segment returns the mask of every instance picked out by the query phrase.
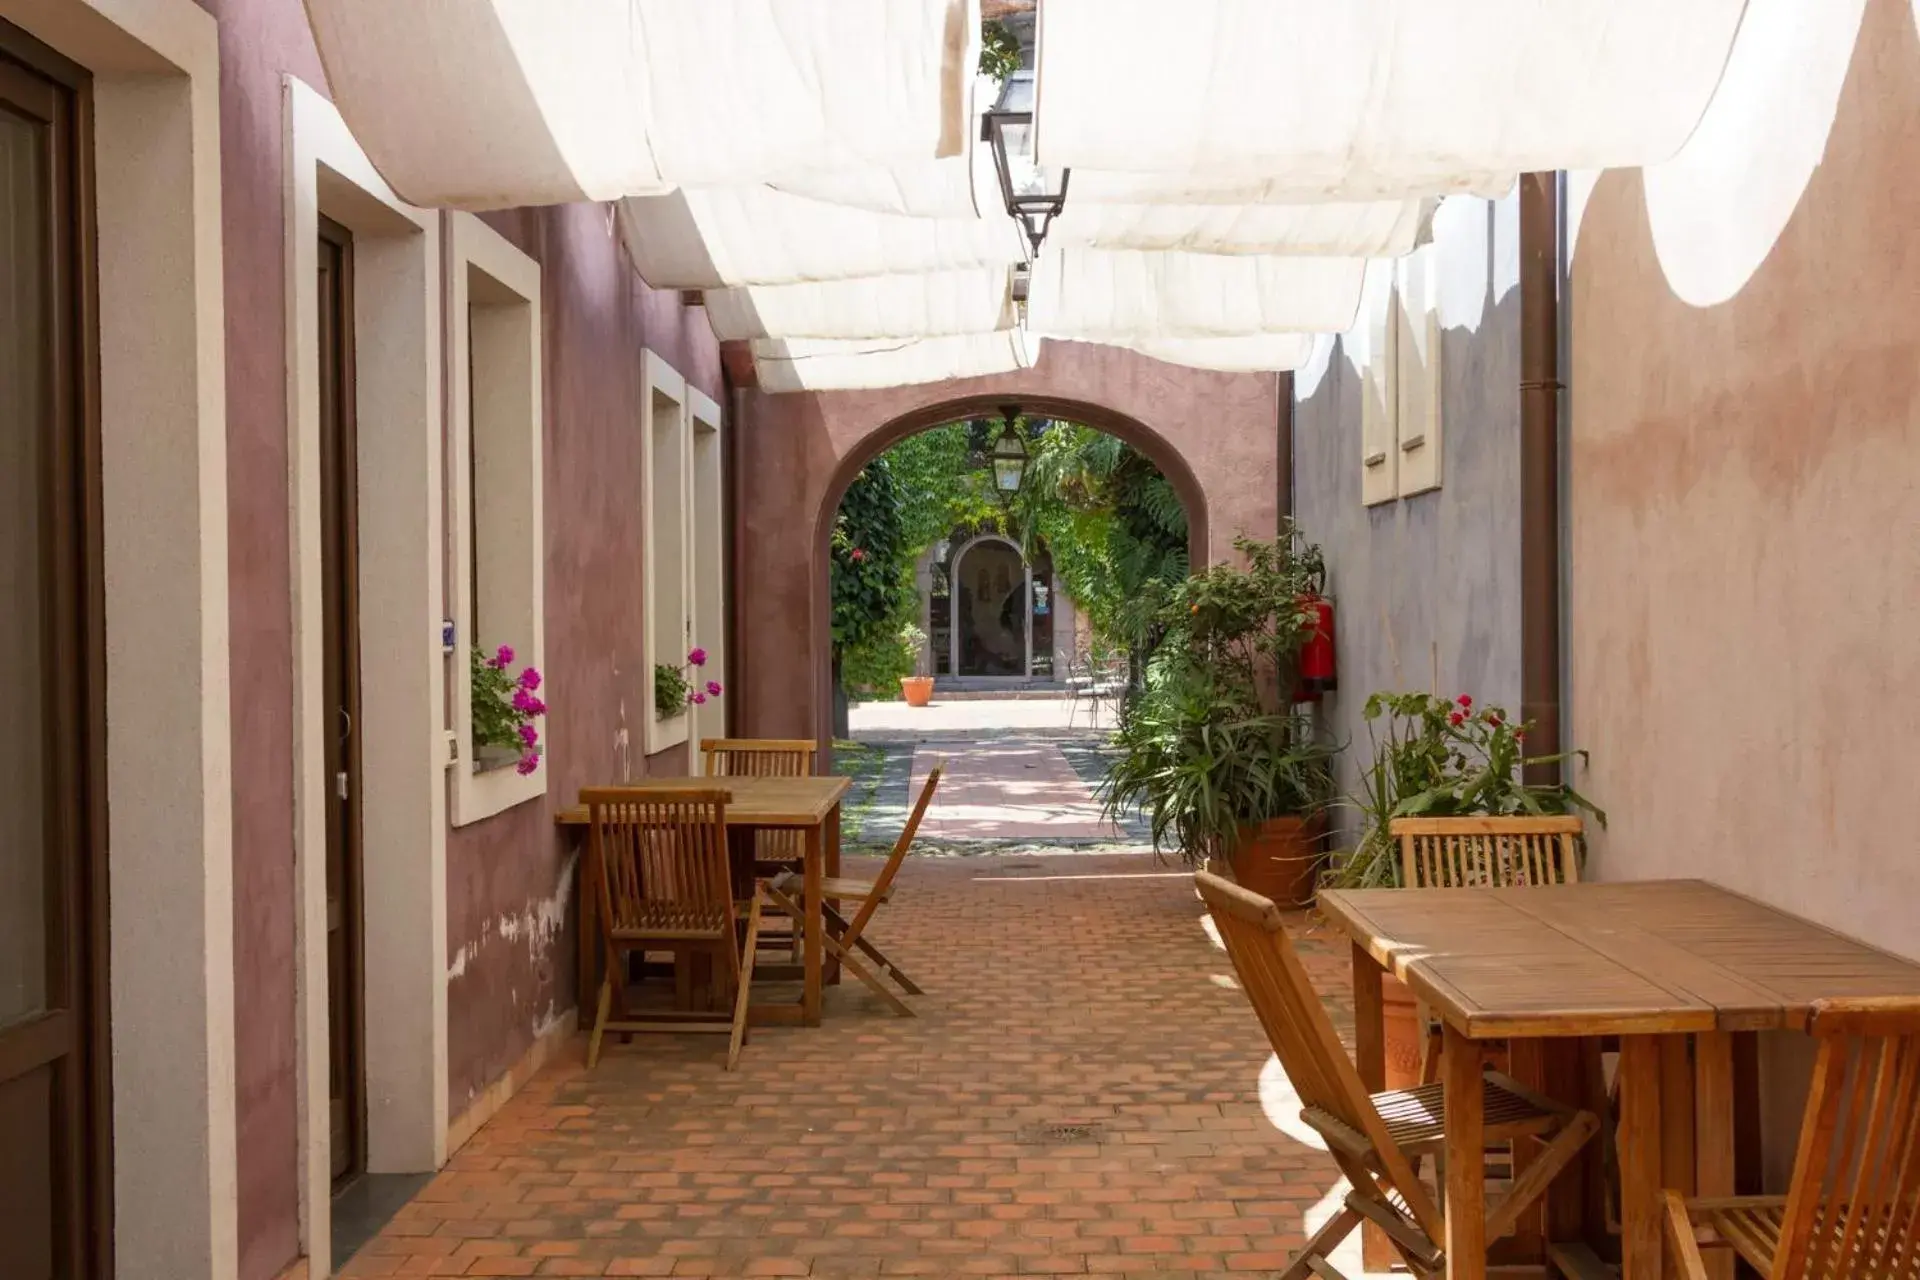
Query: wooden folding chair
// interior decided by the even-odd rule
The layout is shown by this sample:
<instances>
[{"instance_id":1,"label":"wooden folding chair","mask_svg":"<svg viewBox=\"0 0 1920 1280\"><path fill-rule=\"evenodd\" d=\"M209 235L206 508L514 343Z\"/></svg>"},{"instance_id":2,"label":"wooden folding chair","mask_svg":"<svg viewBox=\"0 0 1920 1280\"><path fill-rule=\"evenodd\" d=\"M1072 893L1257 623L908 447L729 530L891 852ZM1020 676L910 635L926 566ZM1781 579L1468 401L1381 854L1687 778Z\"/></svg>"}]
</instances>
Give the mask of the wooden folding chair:
<instances>
[{"instance_id":1,"label":"wooden folding chair","mask_svg":"<svg viewBox=\"0 0 1920 1280\"><path fill-rule=\"evenodd\" d=\"M1339 1212L1311 1238L1280 1275L1282 1280L1342 1280L1329 1255L1363 1220L1377 1224L1416 1275L1444 1273L1444 1220L1435 1196L1417 1175L1417 1161L1426 1156L1445 1157L1448 1143L1443 1093L1439 1084L1369 1095L1362 1083L1284 930L1283 916L1271 901L1203 870L1195 882L1216 923L1242 985L1302 1103L1301 1119L1321 1134L1352 1188ZM1489 1243L1510 1232L1599 1127L1595 1116L1531 1093L1505 1076L1489 1071L1484 1076L1485 1135L1490 1142L1539 1142L1538 1155L1487 1213L1485 1238Z\"/></svg>"},{"instance_id":2,"label":"wooden folding chair","mask_svg":"<svg viewBox=\"0 0 1920 1280\"><path fill-rule=\"evenodd\" d=\"M863 934L878 907L890 898L893 882L911 846L944 771L944 759L938 759L931 768L916 803L877 879L870 882L841 878L826 878L822 887L825 949L901 1016L914 1016L913 1010L881 982L880 978L854 955L858 952L910 995L923 994L912 979ZM773 906L797 922L803 920L804 875L790 872L773 881L766 890ZM857 903L857 910L850 922L828 902Z\"/></svg>"},{"instance_id":3,"label":"wooden folding chair","mask_svg":"<svg viewBox=\"0 0 1920 1280\"><path fill-rule=\"evenodd\" d=\"M735 1068L745 1038L753 956L759 932L762 906L757 896L748 906L743 949L737 927L737 912L731 889L725 824L726 792L713 789L610 787L584 789L580 795L590 814L587 885L601 919L606 961L588 1053L588 1068L596 1066L605 1032L712 1032L731 1034L725 1068ZM735 992L732 1012L636 1011L630 999L625 956L650 949L723 956L723 970ZM619 1018L612 1017L617 993Z\"/></svg>"},{"instance_id":4,"label":"wooden folding chair","mask_svg":"<svg viewBox=\"0 0 1920 1280\"><path fill-rule=\"evenodd\" d=\"M818 746L813 740L712 738L701 741L704 773L709 777L805 777L814 773ZM790 830L755 831L755 875L770 876L801 867L804 855L804 833Z\"/></svg>"},{"instance_id":5,"label":"wooden folding chair","mask_svg":"<svg viewBox=\"0 0 1920 1280\"><path fill-rule=\"evenodd\" d=\"M1389 833L1399 844L1402 887L1413 888L1511 887L1575 883L1579 881L1578 849L1584 826L1579 816L1529 816L1507 817L1472 816L1394 819L1389 824ZM1442 1035L1438 1022L1429 1017L1420 1081L1427 1085L1438 1079Z\"/></svg>"},{"instance_id":6,"label":"wooden folding chair","mask_svg":"<svg viewBox=\"0 0 1920 1280\"><path fill-rule=\"evenodd\" d=\"M1702 1248L1730 1248L1768 1280L1917 1280L1920 1276L1920 999L1859 999L1816 1003L1809 1026L1819 1045L1787 1195L1691 1199L1666 1191L1668 1243L1685 1280L1709 1280Z\"/></svg>"}]
</instances>

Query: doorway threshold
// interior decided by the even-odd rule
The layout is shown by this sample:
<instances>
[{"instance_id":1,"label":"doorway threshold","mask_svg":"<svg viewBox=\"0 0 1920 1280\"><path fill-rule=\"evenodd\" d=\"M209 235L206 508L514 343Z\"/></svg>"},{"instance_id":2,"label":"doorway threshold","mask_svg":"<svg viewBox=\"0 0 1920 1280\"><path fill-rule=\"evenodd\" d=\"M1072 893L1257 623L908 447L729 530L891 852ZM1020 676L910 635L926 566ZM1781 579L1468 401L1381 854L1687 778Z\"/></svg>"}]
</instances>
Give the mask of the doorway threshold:
<instances>
[{"instance_id":1,"label":"doorway threshold","mask_svg":"<svg viewBox=\"0 0 1920 1280\"><path fill-rule=\"evenodd\" d=\"M339 1189L333 1196L331 1218L332 1261L336 1272L382 1230L432 1179L432 1173L413 1174L363 1174Z\"/></svg>"}]
</instances>

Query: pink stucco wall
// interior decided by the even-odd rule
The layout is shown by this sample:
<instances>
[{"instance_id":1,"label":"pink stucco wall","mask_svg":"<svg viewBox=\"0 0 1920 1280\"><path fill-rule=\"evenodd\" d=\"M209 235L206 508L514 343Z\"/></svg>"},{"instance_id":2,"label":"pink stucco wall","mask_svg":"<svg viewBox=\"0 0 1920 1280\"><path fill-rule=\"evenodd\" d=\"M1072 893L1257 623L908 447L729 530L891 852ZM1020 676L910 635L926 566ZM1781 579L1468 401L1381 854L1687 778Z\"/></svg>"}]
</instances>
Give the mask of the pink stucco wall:
<instances>
[{"instance_id":1,"label":"pink stucco wall","mask_svg":"<svg viewBox=\"0 0 1920 1280\"><path fill-rule=\"evenodd\" d=\"M841 492L860 467L911 428L935 425L942 405L970 402L968 417L1001 398L1051 406L1046 410L1070 418L1078 407L1100 415L1090 423L1117 432L1142 449L1181 487L1194 523L1204 528L1200 559L1225 559L1237 535L1271 538L1279 525L1278 448L1282 385L1277 375L1212 373L1168 365L1117 348L1049 341L1036 368L1008 375L873 392L746 394L738 422L735 595L737 615L734 679L736 731L767 736L827 737L828 703L826 543Z\"/></svg>"},{"instance_id":2,"label":"pink stucco wall","mask_svg":"<svg viewBox=\"0 0 1920 1280\"><path fill-rule=\"evenodd\" d=\"M574 1004L566 928L503 936L501 923L548 919L568 861L551 823L551 809L585 782L619 777L615 746L621 703L638 706L640 643L639 371L642 347L651 346L715 400L723 399L718 351L703 314L643 285L627 264L602 206L492 214L494 224L542 264L545 310L547 648L551 701L548 798L449 835L449 950L450 1094L455 1113L525 1052L542 1021ZM283 77L291 74L324 92L325 83L300 0L200 0L220 22L232 651L235 983L239 1225L242 1280L270 1280L297 1256L298 1244L291 624L286 418Z\"/></svg>"},{"instance_id":3,"label":"pink stucco wall","mask_svg":"<svg viewBox=\"0 0 1920 1280\"><path fill-rule=\"evenodd\" d=\"M1608 174L1581 218L1572 276L1570 736L1595 751L1587 788L1611 813L1612 828L1595 841L1595 868L1603 877L1704 876L1911 956L1920 956L1920 864L1911 809L1920 756L1920 282L1920 38L1909 0L1869 0L1847 73L1817 165L1765 260L1727 300L1691 306L1673 284L1723 260L1746 219L1763 217L1768 180L1726 190L1714 236L1657 235L1639 175ZM1791 102L1770 134L1751 137L1750 173L1776 176L1792 150L1783 134L1821 125L1832 106L1785 82L1768 91ZM1848 4L1822 9L1826 21L1849 26Z\"/></svg>"}]
</instances>

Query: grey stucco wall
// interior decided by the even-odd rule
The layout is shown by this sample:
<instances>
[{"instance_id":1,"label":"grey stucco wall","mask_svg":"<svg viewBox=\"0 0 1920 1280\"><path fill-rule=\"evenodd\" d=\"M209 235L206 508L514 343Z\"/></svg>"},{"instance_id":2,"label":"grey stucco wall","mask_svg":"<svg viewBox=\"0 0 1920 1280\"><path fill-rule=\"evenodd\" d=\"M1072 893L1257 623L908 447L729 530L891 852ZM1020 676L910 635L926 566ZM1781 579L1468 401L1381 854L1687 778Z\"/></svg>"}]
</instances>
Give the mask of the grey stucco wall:
<instances>
[{"instance_id":1,"label":"grey stucco wall","mask_svg":"<svg viewBox=\"0 0 1920 1280\"><path fill-rule=\"evenodd\" d=\"M1519 336L1517 197L1499 201L1448 201L1436 219L1435 237L1441 321L1442 483L1439 489L1367 508L1362 501L1361 372L1366 343L1355 334L1321 340L1312 363L1295 377L1294 511L1303 533L1324 548L1336 608L1339 691L1325 698L1320 715L1333 740L1347 745L1338 766L1341 789L1351 794L1371 751L1362 706L1372 691L1430 690L1449 696L1460 693L1517 710L1520 701ZM1342 845L1353 839L1353 815L1343 811L1336 819Z\"/></svg>"}]
</instances>

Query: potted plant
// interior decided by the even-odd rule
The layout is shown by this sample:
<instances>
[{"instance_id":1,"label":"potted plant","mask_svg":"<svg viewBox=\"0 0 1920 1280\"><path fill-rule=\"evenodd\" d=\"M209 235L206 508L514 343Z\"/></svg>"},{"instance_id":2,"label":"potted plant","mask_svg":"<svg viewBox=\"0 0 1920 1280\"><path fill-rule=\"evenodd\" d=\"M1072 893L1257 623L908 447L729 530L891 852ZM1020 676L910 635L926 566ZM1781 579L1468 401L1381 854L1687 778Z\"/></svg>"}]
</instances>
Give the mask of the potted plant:
<instances>
[{"instance_id":1,"label":"potted plant","mask_svg":"<svg viewBox=\"0 0 1920 1280\"><path fill-rule=\"evenodd\" d=\"M1484 815L1563 814L1583 811L1605 826L1606 816L1570 786L1529 784L1523 780L1523 766L1586 758L1583 751L1528 758L1523 753L1529 724L1514 724L1501 706L1480 706L1466 693L1450 700L1426 693L1374 693L1364 707L1374 758L1361 774L1359 792L1345 802L1359 817L1360 838L1353 848L1336 855L1324 879L1328 887L1399 887L1401 860L1389 827L1394 818ZM1418 1084L1425 1033L1413 994L1389 973L1382 981L1388 1088Z\"/></svg>"},{"instance_id":2,"label":"potted plant","mask_svg":"<svg viewBox=\"0 0 1920 1280\"><path fill-rule=\"evenodd\" d=\"M688 707L701 705L722 695L724 689L719 682L710 680L701 682L695 672L705 665L708 656L704 648L696 646L688 652L685 663L679 666L656 664L654 671L654 707L657 720L670 720L686 713Z\"/></svg>"},{"instance_id":3,"label":"potted plant","mask_svg":"<svg viewBox=\"0 0 1920 1280\"><path fill-rule=\"evenodd\" d=\"M543 752L534 719L546 715L547 705L536 695L542 684L541 672L529 665L516 675L509 672L516 656L512 646L502 644L490 655L484 655L477 646L470 650L470 663L473 751L476 770L481 771L513 764L520 775L529 775L537 769Z\"/></svg>"},{"instance_id":4,"label":"potted plant","mask_svg":"<svg viewBox=\"0 0 1920 1280\"><path fill-rule=\"evenodd\" d=\"M1292 668L1316 618L1300 604L1318 577L1319 553L1291 530L1276 543L1237 541L1245 566L1215 566L1158 592L1140 606L1146 630L1158 636L1142 689L1133 697L1116 738L1118 751L1103 789L1109 817L1138 808L1148 812L1156 850L1174 849L1191 865L1219 859L1247 887L1285 906L1309 904L1322 860L1326 810L1333 797L1333 748L1315 740L1311 721L1283 703L1280 689L1292 690Z\"/></svg>"},{"instance_id":5,"label":"potted plant","mask_svg":"<svg viewBox=\"0 0 1920 1280\"><path fill-rule=\"evenodd\" d=\"M924 707L930 704L934 688L934 677L919 670L925 666L926 633L909 621L899 631L899 641L910 657L916 669L914 674L900 676L899 681L903 696L910 707Z\"/></svg>"}]
</instances>

